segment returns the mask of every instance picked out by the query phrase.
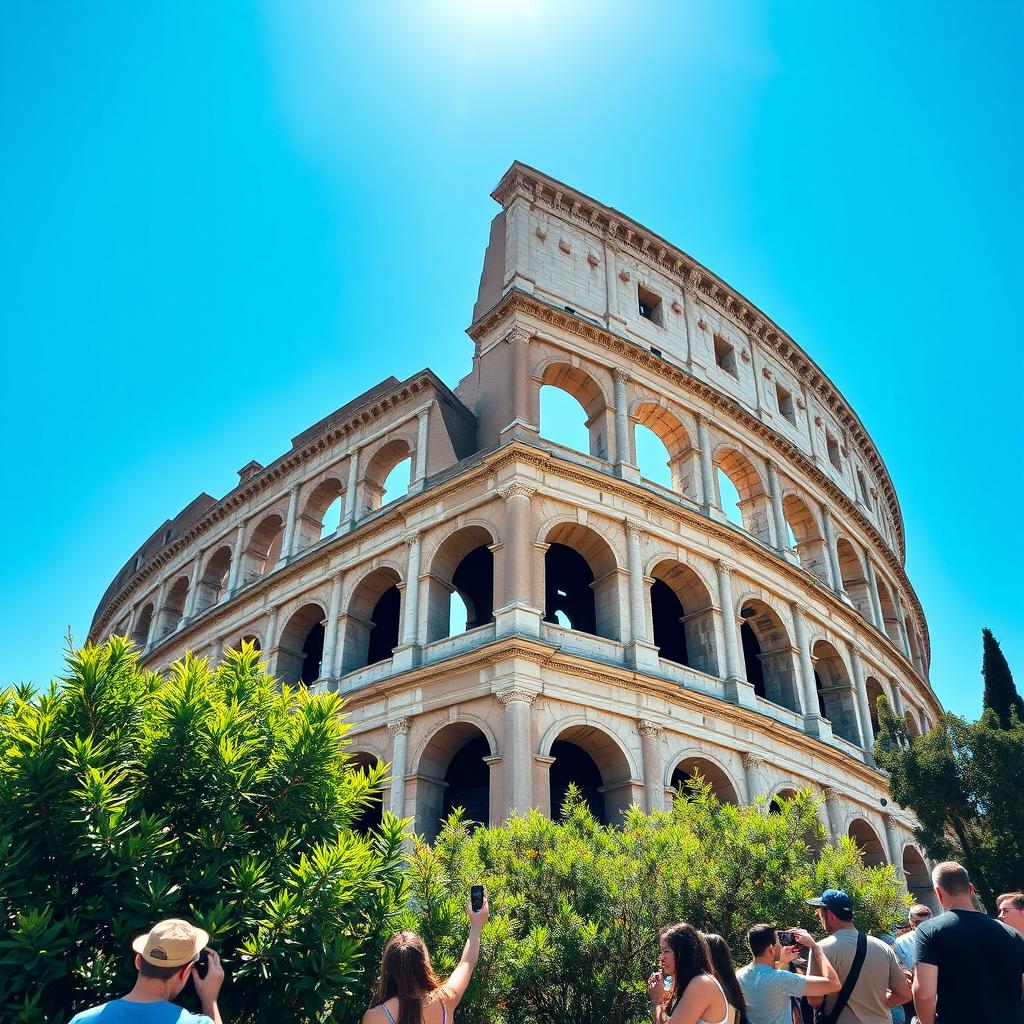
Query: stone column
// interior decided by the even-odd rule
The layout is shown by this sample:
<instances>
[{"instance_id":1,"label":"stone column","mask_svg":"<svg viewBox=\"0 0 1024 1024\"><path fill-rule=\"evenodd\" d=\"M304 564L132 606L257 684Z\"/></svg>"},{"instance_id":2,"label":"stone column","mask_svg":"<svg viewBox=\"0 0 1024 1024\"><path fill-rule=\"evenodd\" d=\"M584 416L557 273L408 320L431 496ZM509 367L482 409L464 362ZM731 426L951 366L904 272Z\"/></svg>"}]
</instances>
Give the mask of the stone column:
<instances>
[{"instance_id":1,"label":"stone column","mask_svg":"<svg viewBox=\"0 0 1024 1024\"><path fill-rule=\"evenodd\" d=\"M332 579L327 617L325 621L325 634L320 677L334 679L339 675L337 668L337 659L340 608L342 583L342 576L339 572Z\"/></svg>"},{"instance_id":2,"label":"stone column","mask_svg":"<svg viewBox=\"0 0 1024 1024\"><path fill-rule=\"evenodd\" d=\"M743 752L741 756L744 772L744 777L748 804L754 804L758 797L765 795L762 773L765 761L759 756L750 752Z\"/></svg>"},{"instance_id":3,"label":"stone column","mask_svg":"<svg viewBox=\"0 0 1024 1024\"><path fill-rule=\"evenodd\" d=\"M870 752L873 744L871 722L864 673L858 650L851 642L849 649L854 680L858 727L861 739L860 745L870 759Z\"/></svg>"},{"instance_id":4,"label":"stone column","mask_svg":"<svg viewBox=\"0 0 1024 1024\"><path fill-rule=\"evenodd\" d=\"M418 415L417 439L414 470L410 490L422 488L427 470L427 453L429 422L429 408L420 411Z\"/></svg>"},{"instance_id":5,"label":"stone column","mask_svg":"<svg viewBox=\"0 0 1024 1024\"><path fill-rule=\"evenodd\" d=\"M828 562L831 578L831 585L836 594L845 599L847 603L851 603L843 587L842 577L838 558L837 543L830 510L826 505L822 505L822 511L823 527L828 555Z\"/></svg>"},{"instance_id":6,"label":"stone column","mask_svg":"<svg viewBox=\"0 0 1024 1024\"><path fill-rule=\"evenodd\" d=\"M505 532L503 540L503 581L504 591L501 597L501 607L495 610L496 636L511 633L523 633L534 636L539 635L541 612L532 605L533 595L532 497L536 489L523 483L514 482L500 489L499 494L505 504Z\"/></svg>"},{"instance_id":7,"label":"stone column","mask_svg":"<svg viewBox=\"0 0 1024 1024\"><path fill-rule=\"evenodd\" d=\"M829 829L834 840L838 840L843 835L841 807L839 801L840 795L833 787L823 786L822 791L824 798Z\"/></svg>"},{"instance_id":8,"label":"stone column","mask_svg":"<svg viewBox=\"0 0 1024 1024\"><path fill-rule=\"evenodd\" d=\"M664 794L663 771L660 743L663 732L662 727L656 723L648 720L639 720L638 727L641 743L645 809L647 813L663 810L663 798Z\"/></svg>"},{"instance_id":9,"label":"stone column","mask_svg":"<svg viewBox=\"0 0 1024 1024\"><path fill-rule=\"evenodd\" d=\"M740 663L735 611L733 605L731 581L732 566L723 560L718 560L715 564L719 593L719 602L723 617L726 679L743 679L744 674Z\"/></svg>"},{"instance_id":10,"label":"stone column","mask_svg":"<svg viewBox=\"0 0 1024 1024\"><path fill-rule=\"evenodd\" d=\"M900 685L898 679L891 679L890 681L893 698L893 709L897 716L903 721L905 710Z\"/></svg>"},{"instance_id":11,"label":"stone column","mask_svg":"<svg viewBox=\"0 0 1024 1024\"><path fill-rule=\"evenodd\" d=\"M294 484L291 488L289 494L289 500L280 556L277 567L285 565L291 555L294 542L299 490L299 484Z\"/></svg>"},{"instance_id":12,"label":"stone column","mask_svg":"<svg viewBox=\"0 0 1024 1024\"><path fill-rule=\"evenodd\" d=\"M279 611L277 607L273 607L270 611L270 615L267 626L262 651L264 657L267 661L269 668L269 655L271 651L277 644L277 636L276 638Z\"/></svg>"},{"instance_id":13,"label":"stone column","mask_svg":"<svg viewBox=\"0 0 1024 1024\"><path fill-rule=\"evenodd\" d=\"M880 632L885 633L885 624L880 602L880 596L873 562L869 554L865 553L866 573L869 586L871 605L876 626Z\"/></svg>"},{"instance_id":14,"label":"stone column","mask_svg":"<svg viewBox=\"0 0 1024 1024\"><path fill-rule=\"evenodd\" d=\"M224 594L222 595L221 600L227 599L239 586L241 566L245 542L246 526L243 522L238 527L230 567L228 584Z\"/></svg>"},{"instance_id":15,"label":"stone column","mask_svg":"<svg viewBox=\"0 0 1024 1024\"><path fill-rule=\"evenodd\" d=\"M223 647L223 642L221 638L215 638L211 644L210 653L208 657L211 667L215 667L221 659Z\"/></svg>"},{"instance_id":16,"label":"stone column","mask_svg":"<svg viewBox=\"0 0 1024 1024\"><path fill-rule=\"evenodd\" d=\"M183 617L181 625L184 626L194 614L200 575L201 564L205 555L205 550L200 550L196 555L191 575L186 605L183 613Z\"/></svg>"},{"instance_id":17,"label":"stone column","mask_svg":"<svg viewBox=\"0 0 1024 1024\"><path fill-rule=\"evenodd\" d=\"M415 666L418 660L419 586L421 543L422 535L418 530L404 537L408 550L406 578L404 582L404 604L400 645L394 649L392 665L396 671L406 670Z\"/></svg>"},{"instance_id":18,"label":"stone column","mask_svg":"<svg viewBox=\"0 0 1024 1024\"><path fill-rule=\"evenodd\" d=\"M358 484L358 468L359 454L357 449L352 449L349 454L348 476L345 494L343 524L349 528L353 525L357 515L356 503Z\"/></svg>"},{"instance_id":19,"label":"stone column","mask_svg":"<svg viewBox=\"0 0 1024 1024\"><path fill-rule=\"evenodd\" d=\"M790 606L794 626L795 642L798 654L800 682L803 695L804 717L804 730L810 735L825 739L831 738L831 730L828 722L820 713L814 674L814 668L806 619L799 605L794 602Z\"/></svg>"},{"instance_id":20,"label":"stone column","mask_svg":"<svg viewBox=\"0 0 1024 1024\"><path fill-rule=\"evenodd\" d=\"M702 502L705 513L709 512L711 508L719 508L716 491L710 439L707 419L702 415L698 415L697 420L699 453L700 459L700 473L702 492Z\"/></svg>"},{"instance_id":21,"label":"stone column","mask_svg":"<svg viewBox=\"0 0 1024 1024\"><path fill-rule=\"evenodd\" d=\"M531 716L531 708L537 695L535 691L516 686L497 692L496 697L504 705L505 771L505 800L507 813L514 811L524 813L533 807L532 779L533 763Z\"/></svg>"},{"instance_id":22,"label":"stone column","mask_svg":"<svg viewBox=\"0 0 1024 1024\"><path fill-rule=\"evenodd\" d=\"M625 524L627 547L627 560L629 583L629 617L630 635L627 647L627 659L636 668L656 668L658 664L658 655L657 648L649 642L647 627L647 615L645 595L645 583L641 555L640 540L642 529L640 524L628 519Z\"/></svg>"},{"instance_id":23,"label":"stone column","mask_svg":"<svg viewBox=\"0 0 1024 1024\"><path fill-rule=\"evenodd\" d=\"M766 460L772 509L772 515L776 540L776 547L784 554L790 549L780 485L775 465L772 460Z\"/></svg>"},{"instance_id":24,"label":"stone column","mask_svg":"<svg viewBox=\"0 0 1024 1024\"><path fill-rule=\"evenodd\" d=\"M897 592L894 599L896 606L897 618L900 636L902 651L908 661L912 660L911 652L909 644L909 636L904 615L902 602Z\"/></svg>"},{"instance_id":25,"label":"stone column","mask_svg":"<svg viewBox=\"0 0 1024 1024\"><path fill-rule=\"evenodd\" d=\"M530 360L529 356L530 330L520 325L514 325L505 339L509 346L510 379L509 383L511 404L509 420L501 430L500 435L503 442L513 436L536 438L538 431L538 424L532 421Z\"/></svg>"},{"instance_id":26,"label":"stone column","mask_svg":"<svg viewBox=\"0 0 1024 1024\"><path fill-rule=\"evenodd\" d=\"M903 868L902 847L897 823L894 817L888 813L883 813L882 818L886 840L886 844L889 855L890 862L895 868L897 876L904 884L906 880Z\"/></svg>"},{"instance_id":27,"label":"stone column","mask_svg":"<svg viewBox=\"0 0 1024 1024\"><path fill-rule=\"evenodd\" d=\"M630 473L636 468L631 452L626 391L626 383L629 379L629 373L619 367L612 370L615 411L615 434L616 456L615 468L618 475L633 478L638 477L638 473Z\"/></svg>"},{"instance_id":28,"label":"stone column","mask_svg":"<svg viewBox=\"0 0 1024 1024\"><path fill-rule=\"evenodd\" d=\"M405 818L405 778L408 772L407 759L408 736L410 731L409 718L401 717L388 723L387 727L392 739L391 778L391 787L389 809L397 818Z\"/></svg>"}]
</instances>

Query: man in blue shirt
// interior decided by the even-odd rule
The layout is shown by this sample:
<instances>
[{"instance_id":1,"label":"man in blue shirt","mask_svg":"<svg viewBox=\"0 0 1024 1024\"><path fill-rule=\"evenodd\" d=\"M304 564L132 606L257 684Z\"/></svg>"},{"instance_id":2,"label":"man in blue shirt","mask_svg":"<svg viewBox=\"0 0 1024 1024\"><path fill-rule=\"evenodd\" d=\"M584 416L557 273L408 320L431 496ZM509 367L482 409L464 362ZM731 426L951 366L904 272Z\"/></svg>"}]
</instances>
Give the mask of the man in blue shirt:
<instances>
[{"instance_id":1,"label":"man in blue shirt","mask_svg":"<svg viewBox=\"0 0 1024 1024\"><path fill-rule=\"evenodd\" d=\"M218 954L207 946L209 934L183 920L170 919L158 923L147 933L136 938L132 944L138 976L134 987L126 996L76 1014L70 1024L224 1024L216 1001L225 975ZM196 1015L170 1002L184 987L191 976L204 1013ZM208 969L203 977L195 967L204 948L208 958Z\"/></svg>"},{"instance_id":2,"label":"man in blue shirt","mask_svg":"<svg viewBox=\"0 0 1024 1024\"><path fill-rule=\"evenodd\" d=\"M792 998L830 994L840 991L841 983L835 970L810 934L800 929L791 929L795 944L785 947L780 944L776 928L767 924L758 924L750 927L747 937L753 958L752 962L737 973L747 1006L747 1013L750 1024L793 1024ZM807 976L791 973L788 969L789 964L801 954L803 948L815 951L823 974L819 976Z\"/></svg>"}]
</instances>

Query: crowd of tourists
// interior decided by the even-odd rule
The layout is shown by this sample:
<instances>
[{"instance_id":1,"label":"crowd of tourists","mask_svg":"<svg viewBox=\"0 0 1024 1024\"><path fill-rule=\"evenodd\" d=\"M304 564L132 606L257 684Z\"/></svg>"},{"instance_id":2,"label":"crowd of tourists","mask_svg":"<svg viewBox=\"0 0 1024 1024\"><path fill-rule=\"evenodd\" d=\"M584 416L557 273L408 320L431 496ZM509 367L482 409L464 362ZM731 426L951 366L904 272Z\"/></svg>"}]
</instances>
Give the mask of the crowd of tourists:
<instances>
[{"instance_id":1,"label":"crowd of tourists","mask_svg":"<svg viewBox=\"0 0 1024 1024\"><path fill-rule=\"evenodd\" d=\"M998 921L977 909L967 870L953 861L935 867L931 879L943 913L934 916L926 905L914 904L897 936L871 937L855 928L853 900L843 890L829 889L810 901L825 937L818 941L805 929L760 923L750 926L747 936L752 961L736 972L727 942L719 935L703 933L685 922L661 930L658 965L646 981L652 1024L982 1024L1024 1024L1024 892L1006 893L997 898ZM225 972L204 931L178 919L160 923L133 942L138 979L128 995L76 1015L71 1024L223 1024L217 1000ZM426 944L415 932L398 932L385 946L372 1002L362 1024L449 1024L466 991L479 955L481 934L490 912L483 889L476 887L467 905L469 933L460 961L447 980L436 976ZM191 979L204 1013L194 1015L171 1002Z\"/></svg>"}]
</instances>

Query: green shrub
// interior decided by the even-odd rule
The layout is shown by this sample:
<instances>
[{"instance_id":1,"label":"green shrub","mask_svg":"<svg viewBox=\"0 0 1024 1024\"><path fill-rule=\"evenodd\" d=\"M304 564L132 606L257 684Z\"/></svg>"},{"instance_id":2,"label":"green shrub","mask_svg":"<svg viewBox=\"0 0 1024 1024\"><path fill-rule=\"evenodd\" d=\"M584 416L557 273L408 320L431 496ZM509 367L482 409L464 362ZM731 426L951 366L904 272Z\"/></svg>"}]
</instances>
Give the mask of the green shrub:
<instances>
[{"instance_id":1,"label":"green shrub","mask_svg":"<svg viewBox=\"0 0 1024 1024\"><path fill-rule=\"evenodd\" d=\"M817 929L813 912L804 899L829 887L843 887L854 897L859 927L878 932L905 914L906 898L892 868L865 868L851 840L826 845L810 792L780 803L779 813L765 813L764 805L738 807L718 802L707 786L698 784L669 811L650 816L633 809L621 827L599 825L581 800L569 798L563 822L550 821L534 811L498 827L470 829L457 815L450 819L433 847L417 842L410 866L412 903L418 908L418 924L441 970L448 971L458 958L465 935L464 896L472 882L483 881L489 892L493 915L484 932L480 964L459 1014L467 1024L633 1024L648 1020L644 981L656 964L658 930L680 919L727 938L738 964L749 961L744 935L749 924L760 921Z\"/></svg>"},{"instance_id":2,"label":"green shrub","mask_svg":"<svg viewBox=\"0 0 1024 1024\"><path fill-rule=\"evenodd\" d=\"M189 654L162 678L142 669L128 640L115 639L68 654L68 676L42 694L14 688L0 693L0 932L0 1020L58 1022L85 1006L123 994L135 977L130 940L160 918L189 917L210 932L230 974L221 998L226 1018L236 1022L358 1020L366 1004L369 962L375 960L403 905L402 824L389 815L371 840L351 830L381 781L382 771L356 772L346 756L348 726L338 696L276 686L251 646L227 654L215 672Z\"/></svg>"}]
</instances>

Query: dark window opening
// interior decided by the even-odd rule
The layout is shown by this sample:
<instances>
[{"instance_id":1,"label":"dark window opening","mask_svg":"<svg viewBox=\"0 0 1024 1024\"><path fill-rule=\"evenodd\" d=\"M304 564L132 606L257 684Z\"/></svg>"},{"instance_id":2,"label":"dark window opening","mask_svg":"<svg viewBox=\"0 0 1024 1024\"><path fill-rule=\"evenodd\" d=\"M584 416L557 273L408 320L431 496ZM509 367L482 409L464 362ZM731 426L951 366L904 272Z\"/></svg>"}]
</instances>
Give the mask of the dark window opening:
<instances>
[{"instance_id":1,"label":"dark window opening","mask_svg":"<svg viewBox=\"0 0 1024 1024\"><path fill-rule=\"evenodd\" d=\"M740 631L747 682L752 683L756 695L762 698L766 698L764 671L761 657L762 651L760 643L755 632L748 622L744 621L741 625Z\"/></svg>"},{"instance_id":2,"label":"dark window opening","mask_svg":"<svg viewBox=\"0 0 1024 1024\"><path fill-rule=\"evenodd\" d=\"M862 471L858 469L857 474L858 482L863 502L869 509L871 506L870 498L865 477Z\"/></svg>"},{"instance_id":3,"label":"dark window opening","mask_svg":"<svg viewBox=\"0 0 1024 1024\"><path fill-rule=\"evenodd\" d=\"M835 437L827 432L826 437L827 452L830 461L836 470L842 470L841 459L839 446Z\"/></svg>"},{"instance_id":4,"label":"dark window opening","mask_svg":"<svg viewBox=\"0 0 1024 1024\"><path fill-rule=\"evenodd\" d=\"M391 586L381 596L374 607L371 618L372 622L369 641L369 646L366 665L371 665L391 658L394 648L398 645L398 636L401 596L397 586Z\"/></svg>"},{"instance_id":5,"label":"dark window opening","mask_svg":"<svg viewBox=\"0 0 1024 1024\"><path fill-rule=\"evenodd\" d=\"M827 718L825 701L823 693L823 683L817 671L815 671L814 676L818 707L819 707L819 713L823 718Z\"/></svg>"},{"instance_id":6,"label":"dark window opening","mask_svg":"<svg viewBox=\"0 0 1024 1024\"><path fill-rule=\"evenodd\" d=\"M585 559L576 551L565 545L552 542L545 554L545 612L544 621L558 625L560 612L568 621L570 628L596 635L596 607L593 589L594 575Z\"/></svg>"},{"instance_id":7,"label":"dark window opening","mask_svg":"<svg viewBox=\"0 0 1024 1024\"><path fill-rule=\"evenodd\" d=\"M381 792L377 791L372 795L371 800L359 816L352 824L353 830L362 835L366 835L369 831L379 829L382 823L383 807L383 798ZM357 755L353 769L364 769L375 768L380 764L376 758L369 756ZM397 780L392 785L400 784ZM400 783L404 786L404 780Z\"/></svg>"},{"instance_id":8,"label":"dark window opening","mask_svg":"<svg viewBox=\"0 0 1024 1024\"><path fill-rule=\"evenodd\" d=\"M638 287L638 308L641 317L649 320L659 326L663 326L662 299L655 293L641 284Z\"/></svg>"},{"instance_id":9,"label":"dark window opening","mask_svg":"<svg viewBox=\"0 0 1024 1024\"><path fill-rule=\"evenodd\" d=\"M463 807L467 821L486 825L489 820L489 767L483 759L490 756L490 747L485 737L480 735L466 743L453 757L445 774L446 787L442 815L445 820L456 807Z\"/></svg>"},{"instance_id":10,"label":"dark window opening","mask_svg":"<svg viewBox=\"0 0 1024 1024\"><path fill-rule=\"evenodd\" d=\"M452 584L464 603L466 610L466 630L470 630L489 623L493 621L493 554L486 545L481 545L465 556L456 569L452 577Z\"/></svg>"},{"instance_id":11,"label":"dark window opening","mask_svg":"<svg viewBox=\"0 0 1024 1024\"><path fill-rule=\"evenodd\" d=\"M299 681L308 684L320 679L324 644L325 630L322 622L316 622L310 629L304 642L302 650L303 660Z\"/></svg>"},{"instance_id":12,"label":"dark window opening","mask_svg":"<svg viewBox=\"0 0 1024 1024\"><path fill-rule=\"evenodd\" d=\"M719 368L728 373L734 377L738 378L736 362L736 356L734 347L718 335L714 336L714 347L715 361Z\"/></svg>"},{"instance_id":13,"label":"dark window opening","mask_svg":"<svg viewBox=\"0 0 1024 1024\"><path fill-rule=\"evenodd\" d=\"M603 824L607 824L604 808L604 798L600 790L603 785L603 780L597 765L587 752L575 744L567 741L557 741L552 745L550 753L555 759L550 768L551 815L556 820L563 820L561 811L570 783L575 783L594 817Z\"/></svg>"},{"instance_id":14,"label":"dark window opening","mask_svg":"<svg viewBox=\"0 0 1024 1024\"><path fill-rule=\"evenodd\" d=\"M795 408L793 398L791 392L778 383L776 385L776 395L779 412L792 424L796 424Z\"/></svg>"},{"instance_id":15,"label":"dark window opening","mask_svg":"<svg viewBox=\"0 0 1024 1024\"><path fill-rule=\"evenodd\" d=\"M681 620L685 614L684 608L678 597L671 587L662 580L656 579L651 586L651 599L654 642L659 648L659 656L682 665L690 665L684 626Z\"/></svg>"}]
</instances>

